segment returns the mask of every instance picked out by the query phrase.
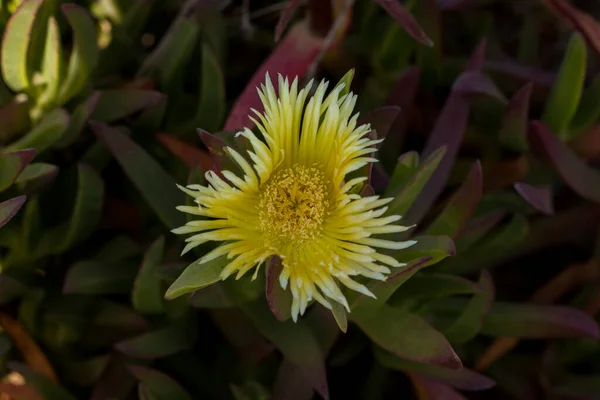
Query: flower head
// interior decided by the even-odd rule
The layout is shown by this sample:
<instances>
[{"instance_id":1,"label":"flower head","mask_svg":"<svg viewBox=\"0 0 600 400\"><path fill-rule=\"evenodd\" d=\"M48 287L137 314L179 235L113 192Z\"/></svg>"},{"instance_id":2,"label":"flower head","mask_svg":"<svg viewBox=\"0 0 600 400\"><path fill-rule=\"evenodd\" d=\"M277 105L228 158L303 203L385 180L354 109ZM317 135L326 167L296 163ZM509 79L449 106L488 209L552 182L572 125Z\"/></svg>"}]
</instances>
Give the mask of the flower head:
<instances>
[{"instance_id":1,"label":"flower head","mask_svg":"<svg viewBox=\"0 0 600 400\"><path fill-rule=\"evenodd\" d=\"M220 273L223 280L236 272L237 279L254 268L254 278L261 265L271 256L280 256L283 267L279 280L284 290L289 285L293 297L292 316L296 321L312 299L331 309L331 300L340 303L349 311L347 300L338 286L338 282L353 290L372 296L368 288L352 279L358 275L383 281L390 268L403 266L391 256L381 253L377 249L399 250L412 245L414 241L399 242L382 239L380 235L406 231L407 227L395 224L401 216L386 215L387 205L392 199L382 199L377 196L361 197L352 190L367 177L348 178L349 174L376 160L371 155L380 141L369 138L369 124L357 126L358 114L352 114L357 98L353 93L342 94L343 84L336 87L326 97L327 81L320 82L313 96L308 96L313 82L299 92L297 78L290 84L279 75L278 97L267 74L266 82L258 92L264 107L264 114L252 109L257 118L252 118L263 138L258 137L248 128L236 134L246 137L253 148L245 157L230 147L225 149L243 173L241 177L230 171L222 171L222 177L210 170L206 174L207 186L193 185L181 189L194 198L197 205L193 207L181 206L179 210L202 217L173 231L180 234L192 233L184 252L208 241L226 242L202 257L201 263L226 255L229 262Z\"/></svg>"}]
</instances>

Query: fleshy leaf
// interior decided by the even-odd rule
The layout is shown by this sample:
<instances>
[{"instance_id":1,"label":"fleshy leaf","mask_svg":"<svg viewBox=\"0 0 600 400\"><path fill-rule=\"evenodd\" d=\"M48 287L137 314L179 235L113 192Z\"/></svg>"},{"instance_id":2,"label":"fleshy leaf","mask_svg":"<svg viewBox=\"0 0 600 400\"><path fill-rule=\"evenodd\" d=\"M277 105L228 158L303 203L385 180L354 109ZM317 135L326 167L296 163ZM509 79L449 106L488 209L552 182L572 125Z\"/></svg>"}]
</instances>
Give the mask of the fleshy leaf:
<instances>
[{"instance_id":1,"label":"fleshy leaf","mask_svg":"<svg viewBox=\"0 0 600 400\"><path fill-rule=\"evenodd\" d=\"M421 399L436 400L468 400L463 395L456 391L450 386L444 383L429 379L415 373L407 373L415 388L415 391Z\"/></svg>"},{"instance_id":2,"label":"fleshy leaf","mask_svg":"<svg viewBox=\"0 0 600 400\"><path fill-rule=\"evenodd\" d=\"M39 101L42 105L52 104L58 95L59 90L62 82L63 70L63 56L62 52L60 32L58 24L55 18L50 16L48 23L44 53L41 71L46 86L42 95Z\"/></svg>"},{"instance_id":3,"label":"fleshy leaf","mask_svg":"<svg viewBox=\"0 0 600 400\"><path fill-rule=\"evenodd\" d=\"M463 95L485 95L498 100L502 102L506 102L506 98L493 82L488 76L478 71L466 71L459 76L453 85L452 90Z\"/></svg>"},{"instance_id":4,"label":"fleshy leaf","mask_svg":"<svg viewBox=\"0 0 600 400\"><path fill-rule=\"evenodd\" d=\"M385 198L390 197L394 197L403 189L410 179L419 165L419 154L415 151L411 151L401 155L398 159L388 185L383 196Z\"/></svg>"},{"instance_id":5,"label":"fleshy leaf","mask_svg":"<svg viewBox=\"0 0 600 400\"><path fill-rule=\"evenodd\" d=\"M58 167L54 165L46 163L32 163L26 167L16 180L15 183L21 192L30 193L38 190L53 180L57 175L59 171Z\"/></svg>"},{"instance_id":6,"label":"fleshy leaf","mask_svg":"<svg viewBox=\"0 0 600 400\"><path fill-rule=\"evenodd\" d=\"M147 367L130 365L128 368L130 372L134 375L153 397L160 399L183 400L191 400L192 398L183 388L182 386L170 377L156 370Z\"/></svg>"},{"instance_id":7,"label":"fleshy leaf","mask_svg":"<svg viewBox=\"0 0 600 400\"><path fill-rule=\"evenodd\" d=\"M177 206L184 204L184 197L182 192L178 190L172 177L147 153L131 139L118 130L101 123L90 121L90 125L95 133L115 157L128 177L141 193L144 198L168 228L173 228L185 225L185 215L176 210Z\"/></svg>"},{"instance_id":8,"label":"fleshy leaf","mask_svg":"<svg viewBox=\"0 0 600 400\"><path fill-rule=\"evenodd\" d=\"M70 58L65 79L61 86L57 102L62 105L79 93L84 87L93 70L98 62L99 52L96 35L96 27L91 17L88 13L86 9L74 4L64 4L60 7L62 11L73 30L74 41L73 48Z\"/></svg>"},{"instance_id":9,"label":"fleshy leaf","mask_svg":"<svg viewBox=\"0 0 600 400\"><path fill-rule=\"evenodd\" d=\"M3 35L1 57L2 74L7 85L10 88L15 92L21 92L30 87L30 72L28 69L28 53L30 41L42 0L25 0L11 17L7 24Z\"/></svg>"},{"instance_id":10,"label":"fleshy leaf","mask_svg":"<svg viewBox=\"0 0 600 400\"><path fill-rule=\"evenodd\" d=\"M491 379L474 371L464 368L458 370L446 368L437 365L425 364L406 360L375 347L375 357L379 363L389 368L402 371L418 373L430 379L448 384L458 389L475 391L488 389L494 386L495 382Z\"/></svg>"},{"instance_id":11,"label":"fleshy leaf","mask_svg":"<svg viewBox=\"0 0 600 400\"><path fill-rule=\"evenodd\" d=\"M347 332L348 324L348 319L345 308L339 303L334 301L332 303L332 307L331 311L336 323L342 332L345 333Z\"/></svg>"},{"instance_id":12,"label":"fleshy leaf","mask_svg":"<svg viewBox=\"0 0 600 400\"><path fill-rule=\"evenodd\" d=\"M313 333L306 323L300 319L296 324L290 320L283 322L278 321L267 308L263 300L255 303L242 305L243 311L249 316L256 327L263 335L277 347L290 362L294 363L311 383L314 389L325 399L329 398L324 361L324 356Z\"/></svg>"},{"instance_id":13,"label":"fleshy leaf","mask_svg":"<svg viewBox=\"0 0 600 400\"><path fill-rule=\"evenodd\" d=\"M146 252L141 266L135 279L132 291L132 304L135 310L147 314L160 313L164 311L162 281L158 275L156 270L157 266L161 263L164 256L165 241L163 235L154 242Z\"/></svg>"},{"instance_id":14,"label":"fleshy leaf","mask_svg":"<svg viewBox=\"0 0 600 400\"><path fill-rule=\"evenodd\" d=\"M58 108L53 110L44 116L34 128L22 137L8 146L7 150L16 150L30 148L35 148L40 154L59 141L69 126L69 114L63 109Z\"/></svg>"},{"instance_id":15,"label":"fleshy leaf","mask_svg":"<svg viewBox=\"0 0 600 400\"><path fill-rule=\"evenodd\" d=\"M555 12L558 17L562 19L583 35L594 49L596 53L600 53L600 24L589 14L581 11L564 0L546 0L545 3Z\"/></svg>"},{"instance_id":16,"label":"fleshy leaf","mask_svg":"<svg viewBox=\"0 0 600 400\"><path fill-rule=\"evenodd\" d=\"M114 346L117 350L129 356L145 359L149 359L162 358L190 348L194 344L190 333L182 326L176 325L147 332L139 336L118 343Z\"/></svg>"},{"instance_id":17,"label":"fleshy leaf","mask_svg":"<svg viewBox=\"0 0 600 400\"><path fill-rule=\"evenodd\" d=\"M427 46L433 46L434 44L432 40L426 34L415 19L404 7L398 0L373 0L390 14L414 39Z\"/></svg>"},{"instance_id":18,"label":"fleshy leaf","mask_svg":"<svg viewBox=\"0 0 600 400\"><path fill-rule=\"evenodd\" d=\"M390 204L388 212L390 214L404 215L409 209L426 185L428 181L438 167L447 150L443 147L431 154L428 158L424 160L416 171L412 176L411 180L405 184L402 190L396 195L394 200Z\"/></svg>"},{"instance_id":19,"label":"fleshy leaf","mask_svg":"<svg viewBox=\"0 0 600 400\"><path fill-rule=\"evenodd\" d=\"M513 151L520 152L526 151L528 147L527 138L527 132L529 112L529 106L533 84L530 82L517 91L510 100L507 106L506 112L503 118L499 134L499 139L502 144Z\"/></svg>"},{"instance_id":20,"label":"fleshy leaf","mask_svg":"<svg viewBox=\"0 0 600 400\"><path fill-rule=\"evenodd\" d=\"M195 118L195 125L209 131L213 131L217 130L222 126L223 118L225 114L225 80L221 66L213 51L209 45L204 44L202 48L202 63L201 76L200 97Z\"/></svg>"},{"instance_id":21,"label":"fleshy leaf","mask_svg":"<svg viewBox=\"0 0 600 400\"><path fill-rule=\"evenodd\" d=\"M449 341L454 344L463 344L473 339L480 332L485 316L489 311L495 296L495 290L492 279L489 273L484 270L481 274L479 281L481 292L474 295L471 299L458 318L449 326L442 331Z\"/></svg>"},{"instance_id":22,"label":"fleshy leaf","mask_svg":"<svg viewBox=\"0 0 600 400\"><path fill-rule=\"evenodd\" d=\"M14 152L0 153L0 192L8 188L17 178L26 167L33 159L36 153L35 149L28 148L28 149L19 150Z\"/></svg>"},{"instance_id":23,"label":"fleshy leaf","mask_svg":"<svg viewBox=\"0 0 600 400\"><path fill-rule=\"evenodd\" d=\"M320 53L324 40L313 35L309 30L306 23L302 22L294 25L265 61L254 74L242 93L235 102L224 126L224 131L233 131L245 127L252 129L254 125L249 118L251 107L262 113L263 107L256 90L264 81L267 70L271 75L271 79L277 79L275 74L280 73L284 77L293 79L297 76L301 80L308 70L310 66Z\"/></svg>"},{"instance_id":24,"label":"fleshy leaf","mask_svg":"<svg viewBox=\"0 0 600 400\"><path fill-rule=\"evenodd\" d=\"M96 261L80 261L71 266L65 278L63 292L70 294L99 294L128 293L131 289L132 284L136 273L135 269L126 264L107 264Z\"/></svg>"},{"instance_id":25,"label":"fleshy leaf","mask_svg":"<svg viewBox=\"0 0 600 400\"><path fill-rule=\"evenodd\" d=\"M462 184L449 200L441 214L429 226L425 232L429 235L446 235L455 238L460 234L472 216L481 198L483 186L481 165L478 160L474 165Z\"/></svg>"},{"instance_id":26,"label":"fleshy leaf","mask_svg":"<svg viewBox=\"0 0 600 400\"><path fill-rule=\"evenodd\" d=\"M220 274L223 268L228 263L226 256L222 256L202 264L199 264L200 258L188 266L183 272L168 289L165 295L166 299L171 300L182 295L186 294L213 284L221 280Z\"/></svg>"},{"instance_id":27,"label":"fleshy leaf","mask_svg":"<svg viewBox=\"0 0 600 400\"><path fill-rule=\"evenodd\" d=\"M481 287L475 283L467 279L454 275L434 273L417 274L406 281L403 285L401 290L397 290L390 301L395 305L401 305L406 301L417 301L461 294L475 294L481 292Z\"/></svg>"},{"instance_id":28,"label":"fleshy leaf","mask_svg":"<svg viewBox=\"0 0 600 400\"><path fill-rule=\"evenodd\" d=\"M492 307L483 324L482 333L493 336L507 336L534 339L547 338L589 338L598 339L600 335L597 323L590 317L578 309L562 306L523 304L496 302Z\"/></svg>"},{"instance_id":29,"label":"fleshy leaf","mask_svg":"<svg viewBox=\"0 0 600 400\"><path fill-rule=\"evenodd\" d=\"M279 366L273 390L273 399L302 400L310 400L314 398L314 392L310 383L301 372L298 367L289 361L284 359Z\"/></svg>"},{"instance_id":30,"label":"fleshy leaf","mask_svg":"<svg viewBox=\"0 0 600 400\"><path fill-rule=\"evenodd\" d=\"M583 93L576 112L570 124L569 129L573 136L577 136L591 128L596 123L600 117L600 104L598 100L600 97L600 75L597 75L594 79L591 84Z\"/></svg>"},{"instance_id":31,"label":"fleshy leaf","mask_svg":"<svg viewBox=\"0 0 600 400\"><path fill-rule=\"evenodd\" d=\"M156 91L133 89L110 89L98 92L98 98L90 118L99 121L107 123L113 122L135 113L158 101L162 95Z\"/></svg>"},{"instance_id":32,"label":"fleshy leaf","mask_svg":"<svg viewBox=\"0 0 600 400\"><path fill-rule=\"evenodd\" d=\"M419 222L430 208L445 186L466 130L470 111L469 101L460 92L452 91L446 101L437 119L433 130L430 134L422 156L429 157L438 152L440 148L445 147L446 151L437 168L425 185L407 213L405 222L410 224ZM483 39L474 52L467 64L466 70L472 72L481 72L485 56L486 43Z\"/></svg>"},{"instance_id":33,"label":"fleshy leaf","mask_svg":"<svg viewBox=\"0 0 600 400\"><path fill-rule=\"evenodd\" d=\"M394 122L402 110L396 106L385 106L373 110L367 113L359 119L358 125L369 123L371 124L371 129L377 132L377 139L385 139ZM381 146L381 142L378 146Z\"/></svg>"},{"instance_id":34,"label":"fleshy leaf","mask_svg":"<svg viewBox=\"0 0 600 400\"><path fill-rule=\"evenodd\" d=\"M20 209L26 200L26 196L20 196L15 198L7 200L1 203L0 204L0 228L2 228Z\"/></svg>"},{"instance_id":35,"label":"fleshy leaf","mask_svg":"<svg viewBox=\"0 0 600 400\"><path fill-rule=\"evenodd\" d=\"M541 119L549 128L557 134L559 138L566 140L571 138L571 132L567 129L578 107L584 82L586 71L586 45L584 40L578 33L574 33L570 40L557 78L552 89L552 92L547 101L545 110Z\"/></svg>"},{"instance_id":36,"label":"fleshy leaf","mask_svg":"<svg viewBox=\"0 0 600 400\"><path fill-rule=\"evenodd\" d=\"M545 125L537 121L532 123L529 133L530 142L535 155L548 160L568 186L581 196L591 201L600 202L600 172L590 167L565 145L559 141Z\"/></svg>"},{"instance_id":37,"label":"fleshy leaf","mask_svg":"<svg viewBox=\"0 0 600 400\"><path fill-rule=\"evenodd\" d=\"M393 308L384 304L381 308L356 311L351 314L352 319L374 343L399 357L418 362L441 365L453 369L460 369L462 365L461 361L443 335L428 324L424 319L405 310Z\"/></svg>"},{"instance_id":38,"label":"fleshy leaf","mask_svg":"<svg viewBox=\"0 0 600 400\"><path fill-rule=\"evenodd\" d=\"M73 143L79 136L83 130L87 122L94 110L98 102L100 96L100 92L94 92L83 102L76 107L71 116L69 127L59 140L55 143L55 147L60 148L66 147Z\"/></svg>"},{"instance_id":39,"label":"fleshy leaf","mask_svg":"<svg viewBox=\"0 0 600 400\"><path fill-rule=\"evenodd\" d=\"M532 207L538 211L548 215L554 214L554 209L552 197L552 191L550 187L536 187L523 182L519 182L514 185L515 190L520 194L522 198L528 202Z\"/></svg>"},{"instance_id":40,"label":"fleshy leaf","mask_svg":"<svg viewBox=\"0 0 600 400\"><path fill-rule=\"evenodd\" d=\"M272 256L268 260L266 268L266 298L270 309L279 321L287 321L291 316L292 297L290 291L284 290L281 286L279 278L283 268L280 257Z\"/></svg>"}]
</instances>

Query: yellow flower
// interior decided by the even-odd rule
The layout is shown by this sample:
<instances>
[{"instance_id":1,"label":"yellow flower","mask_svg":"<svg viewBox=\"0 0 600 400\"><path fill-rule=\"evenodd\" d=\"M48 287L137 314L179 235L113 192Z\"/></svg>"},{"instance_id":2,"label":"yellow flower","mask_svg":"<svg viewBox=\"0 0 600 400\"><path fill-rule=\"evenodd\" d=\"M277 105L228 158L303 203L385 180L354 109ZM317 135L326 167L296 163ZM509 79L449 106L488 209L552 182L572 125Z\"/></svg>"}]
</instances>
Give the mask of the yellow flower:
<instances>
[{"instance_id":1,"label":"yellow flower","mask_svg":"<svg viewBox=\"0 0 600 400\"><path fill-rule=\"evenodd\" d=\"M221 272L222 280L237 272L237 279L253 268L255 278L261 265L272 255L281 257L283 267L279 280L285 290L289 284L293 299L291 314L295 322L304 312L312 298L331 310L331 300L341 304L350 312L348 304L337 283L364 294L374 296L365 286L352 279L357 275L384 281L389 268L403 266L391 256L378 252L375 248L399 250L414 245L414 241L397 242L378 238L379 235L405 231L408 227L392 224L402 217L395 215L385 215L390 199L381 199L377 196L362 197L351 190L368 178L363 177L346 180L347 175L376 160L370 156L379 140L369 139L370 125L357 126L358 114L352 115L357 96L351 93L341 95L344 85L339 85L325 98L328 82L320 82L313 96L308 96L313 82L299 92L297 77L291 85L279 75L279 98L267 74L265 83L258 92L265 109L264 114L252 109L258 118L253 120L262 135L262 141L248 128L236 134L248 139L254 151L248 151L249 161L232 148L225 149L243 172L242 178L230 171L222 171L223 179L211 170L205 173L209 186L193 185L181 189L195 199L198 207L180 206L178 210L206 218L189 222L183 227L173 230L179 234L196 233L188 239L184 253L201 244L210 241L226 241L200 259L200 264L227 254L229 262Z\"/></svg>"}]
</instances>

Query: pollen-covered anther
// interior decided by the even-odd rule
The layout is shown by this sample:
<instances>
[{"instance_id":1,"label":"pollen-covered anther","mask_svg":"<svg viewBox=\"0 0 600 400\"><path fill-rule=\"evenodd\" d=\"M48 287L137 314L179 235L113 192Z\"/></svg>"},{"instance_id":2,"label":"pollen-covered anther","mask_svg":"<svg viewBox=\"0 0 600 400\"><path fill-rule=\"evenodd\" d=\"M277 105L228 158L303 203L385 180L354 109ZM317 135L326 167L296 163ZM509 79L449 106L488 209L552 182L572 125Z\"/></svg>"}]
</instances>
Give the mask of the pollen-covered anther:
<instances>
[{"instance_id":1,"label":"pollen-covered anther","mask_svg":"<svg viewBox=\"0 0 600 400\"><path fill-rule=\"evenodd\" d=\"M302 243L309 239L313 239L321 234L323 224L329 205L327 197L327 183L324 175L318 167L308 167L297 164L289 168L279 171L265 186L261 194L259 208L259 219L261 229L274 245L278 245L290 243Z\"/></svg>"}]
</instances>

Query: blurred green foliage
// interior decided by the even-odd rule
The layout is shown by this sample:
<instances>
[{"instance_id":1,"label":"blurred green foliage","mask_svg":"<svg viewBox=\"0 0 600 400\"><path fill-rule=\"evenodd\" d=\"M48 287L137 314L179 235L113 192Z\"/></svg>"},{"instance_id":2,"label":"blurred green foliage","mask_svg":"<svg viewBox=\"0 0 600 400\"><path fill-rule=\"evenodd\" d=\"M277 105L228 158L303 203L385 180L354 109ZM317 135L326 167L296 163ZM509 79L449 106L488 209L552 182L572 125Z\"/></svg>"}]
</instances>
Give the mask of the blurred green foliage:
<instances>
[{"instance_id":1,"label":"blurred green foliage","mask_svg":"<svg viewBox=\"0 0 600 400\"><path fill-rule=\"evenodd\" d=\"M519 399L599 399L600 248L597 235L600 224L600 103L599 52L600 8L590 2L555 0L511 2L451 0L370 1L314 0L284 2L207 0L0 0L0 26L3 38L0 53L0 321L0 391L14 399L310 399L314 398ZM346 82L358 96L362 122L370 122L383 142L376 153L381 162L357 173L371 175L363 190L395 198L389 209L417 228L395 236L396 241L416 237L417 245L389 255L406 264L386 281L368 284L378 300L347 292L351 314L336 306L331 312L315 304L296 324L290 321L290 296L277 285L281 266L273 259L257 280L219 281L222 258L200 266L195 260L213 247L209 243L180 258L183 243L168 231L187 222L175 207L186 202L175 183L203 183L205 171L231 168L224 146L247 150L246 140L232 133L248 123L249 108L260 106L255 90L267 72L308 80L314 77Z\"/></svg>"}]
</instances>

